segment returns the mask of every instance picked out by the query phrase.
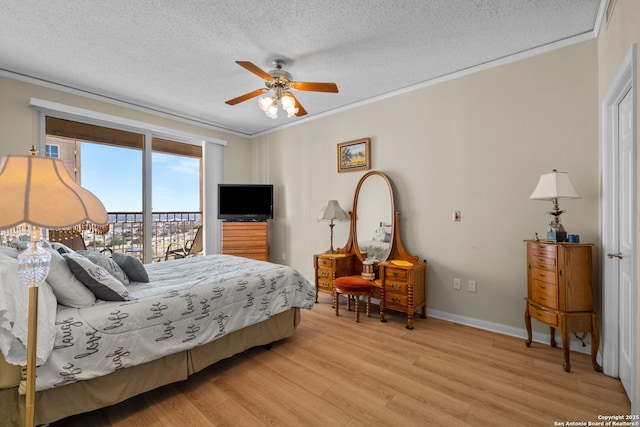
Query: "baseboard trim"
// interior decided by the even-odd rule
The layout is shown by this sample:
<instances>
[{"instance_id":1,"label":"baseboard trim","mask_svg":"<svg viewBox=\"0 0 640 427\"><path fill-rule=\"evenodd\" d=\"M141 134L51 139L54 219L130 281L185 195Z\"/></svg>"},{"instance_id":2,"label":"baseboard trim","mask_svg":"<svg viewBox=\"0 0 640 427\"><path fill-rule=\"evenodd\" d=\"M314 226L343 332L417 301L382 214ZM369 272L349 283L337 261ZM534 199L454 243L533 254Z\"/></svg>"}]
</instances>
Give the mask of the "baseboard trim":
<instances>
[{"instance_id":1,"label":"baseboard trim","mask_svg":"<svg viewBox=\"0 0 640 427\"><path fill-rule=\"evenodd\" d=\"M505 325L450 313L438 310L427 309L427 317L432 317L476 328L519 338L526 339L527 335L526 329L513 327ZM570 344L571 351L587 354L590 354L590 344L584 347L581 342L572 340ZM539 343L549 345L549 334L537 332L532 332L532 341ZM557 331L556 336L557 347L562 348L562 343L561 334Z\"/></svg>"}]
</instances>

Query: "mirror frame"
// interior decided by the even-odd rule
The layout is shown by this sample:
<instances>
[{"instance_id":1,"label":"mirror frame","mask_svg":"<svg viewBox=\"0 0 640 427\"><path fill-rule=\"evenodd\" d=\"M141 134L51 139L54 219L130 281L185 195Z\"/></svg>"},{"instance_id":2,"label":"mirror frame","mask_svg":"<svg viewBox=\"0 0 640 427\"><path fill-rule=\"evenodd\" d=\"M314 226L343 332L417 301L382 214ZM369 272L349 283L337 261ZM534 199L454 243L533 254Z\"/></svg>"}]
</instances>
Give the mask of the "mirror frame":
<instances>
[{"instance_id":1,"label":"mirror frame","mask_svg":"<svg viewBox=\"0 0 640 427\"><path fill-rule=\"evenodd\" d=\"M404 247L400 237L399 226L399 212L395 210L395 197L391 181L386 174L380 171L369 171L358 181L354 196L353 209L350 213L350 231L348 240L345 246L337 251L338 253L355 254L359 261L354 266L354 270L352 274L360 274L362 270L362 263L364 259L357 243L357 210L359 193L363 183L366 179L373 175L381 176L387 184L390 194L392 214L391 229L391 237L390 248L384 261L395 260L405 260L414 263L418 261L418 257L408 253Z\"/></svg>"},{"instance_id":2,"label":"mirror frame","mask_svg":"<svg viewBox=\"0 0 640 427\"><path fill-rule=\"evenodd\" d=\"M380 260L380 262L388 260L391 254L394 240L395 229L394 224L395 203L393 187L387 175L379 171L369 171L359 180L354 194L353 209L351 224L351 232L353 237L354 251L361 262L365 260L366 258L360 250L358 242L357 228L358 220L358 202L362 186L369 177L378 176L382 178L386 184L389 192L390 206L390 212L391 224L390 222L391 237L389 242L389 246L384 259Z\"/></svg>"}]
</instances>

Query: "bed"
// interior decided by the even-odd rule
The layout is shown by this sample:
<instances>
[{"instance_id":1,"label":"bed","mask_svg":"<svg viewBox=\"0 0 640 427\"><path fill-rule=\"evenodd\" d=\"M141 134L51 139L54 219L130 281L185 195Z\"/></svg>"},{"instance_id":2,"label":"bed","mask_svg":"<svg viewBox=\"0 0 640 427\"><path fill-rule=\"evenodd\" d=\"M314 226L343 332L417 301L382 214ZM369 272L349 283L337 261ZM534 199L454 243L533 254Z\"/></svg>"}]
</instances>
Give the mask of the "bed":
<instances>
[{"instance_id":1,"label":"bed","mask_svg":"<svg viewBox=\"0 0 640 427\"><path fill-rule=\"evenodd\" d=\"M213 255L142 265L127 257L116 256L103 266L104 259L76 253L61 255L52 247L52 268L47 280L39 290L39 302L36 398L36 424L43 424L117 403L139 394L173 382L180 381L220 360L259 345L266 345L292 335L300 320L300 309L314 307L315 288L295 270L286 266L227 255ZM18 364L27 354L21 339L26 332L20 328L25 315L26 288L22 298L20 284L16 283L17 261L4 247L0 254L0 413L0 425L21 425L24 411L23 389L20 385L21 370ZM108 274L106 286L87 285L81 279L83 274L102 280ZM80 298L68 292L68 287L82 294ZM82 263L81 269L71 258Z\"/></svg>"}]
</instances>

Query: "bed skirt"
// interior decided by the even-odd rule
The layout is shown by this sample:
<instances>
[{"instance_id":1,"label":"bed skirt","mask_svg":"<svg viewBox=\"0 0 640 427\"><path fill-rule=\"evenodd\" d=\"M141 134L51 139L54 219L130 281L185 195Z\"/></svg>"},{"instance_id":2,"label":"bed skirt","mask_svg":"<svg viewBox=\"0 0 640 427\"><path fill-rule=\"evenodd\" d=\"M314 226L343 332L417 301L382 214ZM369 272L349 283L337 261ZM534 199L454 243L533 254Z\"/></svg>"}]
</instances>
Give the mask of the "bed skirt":
<instances>
[{"instance_id":1,"label":"bed skirt","mask_svg":"<svg viewBox=\"0 0 640 427\"><path fill-rule=\"evenodd\" d=\"M113 405L132 397L168 384L187 379L191 375L219 361L256 346L268 344L292 336L300 320L300 308L294 308L273 316L268 320L228 334L208 344L175 354L141 365L122 369L105 376L70 384L57 388L40 391L36 394L35 407L36 424L47 424L74 415ZM17 385L20 375L20 368L6 363L0 353L0 426L23 426L25 401L24 396L18 396Z\"/></svg>"}]
</instances>

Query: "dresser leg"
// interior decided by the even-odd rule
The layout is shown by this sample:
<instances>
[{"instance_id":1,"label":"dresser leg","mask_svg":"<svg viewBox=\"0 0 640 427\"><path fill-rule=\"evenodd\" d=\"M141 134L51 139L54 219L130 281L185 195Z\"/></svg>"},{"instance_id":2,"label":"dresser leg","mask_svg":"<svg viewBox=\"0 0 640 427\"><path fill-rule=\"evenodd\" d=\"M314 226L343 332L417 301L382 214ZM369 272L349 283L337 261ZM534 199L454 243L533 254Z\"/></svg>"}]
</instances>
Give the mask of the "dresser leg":
<instances>
[{"instance_id":1,"label":"dresser leg","mask_svg":"<svg viewBox=\"0 0 640 427\"><path fill-rule=\"evenodd\" d=\"M597 354L599 347L599 332L597 326L595 312L591 316L591 332L592 336L591 353L591 360L593 369L598 372L602 372L602 367L598 364L597 359Z\"/></svg>"},{"instance_id":2,"label":"dresser leg","mask_svg":"<svg viewBox=\"0 0 640 427\"><path fill-rule=\"evenodd\" d=\"M551 326L550 327L550 343L551 347L555 348L556 347L555 332L555 328Z\"/></svg>"},{"instance_id":3,"label":"dresser leg","mask_svg":"<svg viewBox=\"0 0 640 427\"><path fill-rule=\"evenodd\" d=\"M381 322L385 322L386 324L387 320L385 318L385 312L384 314L385 307L385 303L384 305L385 299L385 291L384 284L380 289L380 297L379 306Z\"/></svg>"},{"instance_id":4,"label":"dresser leg","mask_svg":"<svg viewBox=\"0 0 640 427\"><path fill-rule=\"evenodd\" d=\"M531 318L529 312L529 305L527 302L524 317L525 325L527 332L527 339L524 344L529 348L532 342L532 335Z\"/></svg>"},{"instance_id":5,"label":"dresser leg","mask_svg":"<svg viewBox=\"0 0 640 427\"><path fill-rule=\"evenodd\" d=\"M570 329L568 324L567 319L562 318L561 322L562 334L562 345L563 355L564 359L563 368L565 372L570 372L571 368L570 359L570 336L569 329Z\"/></svg>"}]
</instances>

